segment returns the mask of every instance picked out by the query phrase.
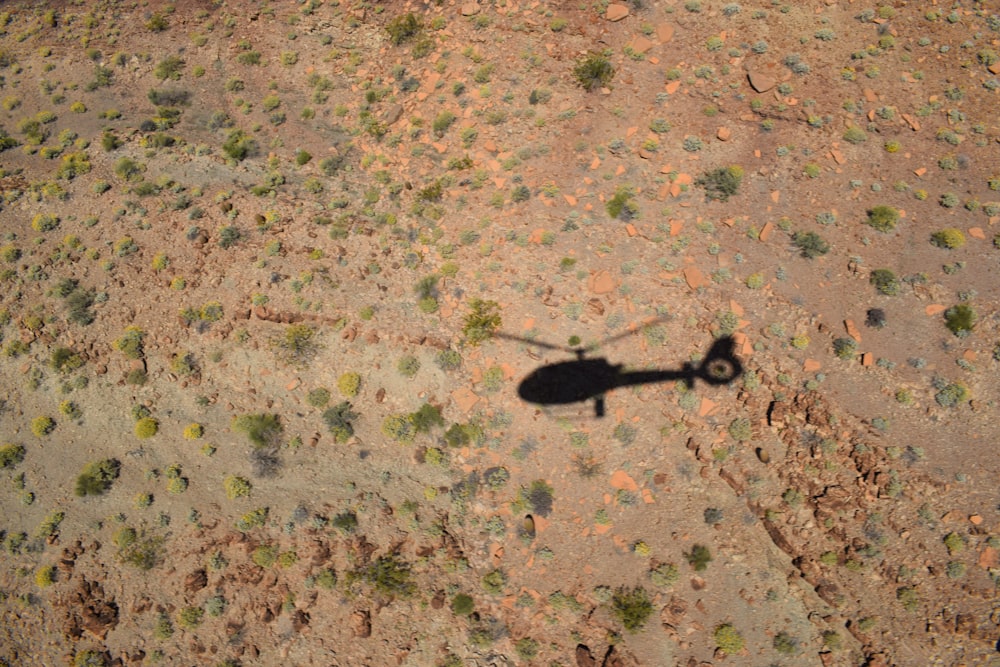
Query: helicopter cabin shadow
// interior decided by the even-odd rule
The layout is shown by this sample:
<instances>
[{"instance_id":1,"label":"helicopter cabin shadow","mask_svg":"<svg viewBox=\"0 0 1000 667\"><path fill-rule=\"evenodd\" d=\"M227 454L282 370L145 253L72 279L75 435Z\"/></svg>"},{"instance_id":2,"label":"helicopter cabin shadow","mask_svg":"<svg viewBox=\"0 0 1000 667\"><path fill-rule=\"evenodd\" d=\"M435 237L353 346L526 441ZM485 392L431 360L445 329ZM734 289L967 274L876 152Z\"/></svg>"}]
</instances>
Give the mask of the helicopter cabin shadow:
<instances>
[{"instance_id":1,"label":"helicopter cabin shadow","mask_svg":"<svg viewBox=\"0 0 1000 667\"><path fill-rule=\"evenodd\" d=\"M572 350L578 355L576 359L545 365L535 370L523 379L518 388L520 399L541 406L563 406L594 399L594 413L597 418L605 415L604 395L615 388L682 380L692 389L700 382L715 386L732 383L743 373L742 364L735 355L735 340L727 336L715 340L703 359L697 364L687 362L675 369L625 370L624 364L612 364L605 357L585 358L585 350Z\"/></svg>"}]
</instances>

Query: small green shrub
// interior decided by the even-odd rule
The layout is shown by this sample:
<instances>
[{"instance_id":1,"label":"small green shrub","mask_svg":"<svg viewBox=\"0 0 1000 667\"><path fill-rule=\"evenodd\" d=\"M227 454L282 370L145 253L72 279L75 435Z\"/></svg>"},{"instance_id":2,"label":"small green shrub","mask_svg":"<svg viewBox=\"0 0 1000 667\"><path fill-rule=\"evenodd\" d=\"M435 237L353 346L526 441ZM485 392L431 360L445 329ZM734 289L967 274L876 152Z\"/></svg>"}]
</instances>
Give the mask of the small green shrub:
<instances>
[{"instance_id":1,"label":"small green shrub","mask_svg":"<svg viewBox=\"0 0 1000 667\"><path fill-rule=\"evenodd\" d=\"M499 311L500 307L496 301L475 298L470 301L470 312L465 316L463 326L463 334L467 343L474 346L492 338L502 325L502 320Z\"/></svg>"},{"instance_id":2,"label":"small green shrub","mask_svg":"<svg viewBox=\"0 0 1000 667\"><path fill-rule=\"evenodd\" d=\"M880 205L872 208L868 213L868 217L865 223L879 231L885 233L892 231L897 225L900 215L898 210L890 206Z\"/></svg>"},{"instance_id":3,"label":"small green shrub","mask_svg":"<svg viewBox=\"0 0 1000 667\"><path fill-rule=\"evenodd\" d=\"M410 597L417 591L417 585L411 580L412 574L410 565L397 554L393 553L378 558L358 570L355 575L375 588L376 591L388 596Z\"/></svg>"},{"instance_id":4,"label":"small green shrub","mask_svg":"<svg viewBox=\"0 0 1000 667\"><path fill-rule=\"evenodd\" d=\"M728 201L729 197L736 194L741 183L744 172L741 167L733 165L719 168L703 173L694 183L706 190L706 200Z\"/></svg>"},{"instance_id":5,"label":"small green shrub","mask_svg":"<svg viewBox=\"0 0 1000 667\"><path fill-rule=\"evenodd\" d=\"M421 366L420 362L414 355L405 355L400 358L397 364L397 369L400 374L407 378L413 378L419 370Z\"/></svg>"},{"instance_id":6,"label":"small green shrub","mask_svg":"<svg viewBox=\"0 0 1000 667\"><path fill-rule=\"evenodd\" d=\"M962 337L969 335L974 328L978 319L978 315L971 305L965 303L961 303L947 309L944 314L946 326L954 335Z\"/></svg>"},{"instance_id":7,"label":"small green shrub","mask_svg":"<svg viewBox=\"0 0 1000 667\"><path fill-rule=\"evenodd\" d=\"M340 443L345 442L354 435L354 429L353 422L359 415L353 411L351 402L344 401L328 409L323 414L323 418L326 423L329 430L334 437L335 442Z\"/></svg>"},{"instance_id":8,"label":"small green shrub","mask_svg":"<svg viewBox=\"0 0 1000 667\"><path fill-rule=\"evenodd\" d=\"M104 459L87 464L76 480L75 495L79 497L84 497L90 495L102 495L110 489L114 481L119 476L120 462L114 459Z\"/></svg>"},{"instance_id":9,"label":"small green shrub","mask_svg":"<svg viewBox=\"0 0 1000 667\"><path fill-rule=\"evenodd\" d=\"M201 625L205 611L200 607L190 606L185 607L178 611L177 618L179 625L183 628L190 630L194 629Z\"/></svg>"},{"instance_id":10,"label":"small green shrub","mask_svg":"<svg viewBox=\"0 0 1000 667\"><path fill-rule=\"evenodd\" d=\"M965 550L966 546L965 540L959 533L951 532L942 539L948 551L949 555L953 556L960 553Z\"/></svg>"},{"instance_id":11,"label":"small green shrub","mask_svg":"<svg viewBox=\"0 0 1000 667\"><path fill-rule=\"evenodd\" d=\"M448 129L449 129L456 119L455 114L446 110L439 113L435 118L432 124L433 133L438 137L442 137Z\"/></svg>"},{"instance_id":12,"label":"small green shrub","mask_svg":"<svg viewBox=\"0 0 1000 667\"><path fill-rule=\"evenodd\" d=\"M797 640L786 632L782 631L776 634L772 641L772 645L777 652L786 655L792 655L796 653L798 649L798 640Z\"/></svg>"},{"instance_id":13,"label":"small green shrub","mask_svg":"<svg viewBox=\"0 0 1000 667\"><path fill-rule=\"evenodd\" d=\"M867 134L861 127L851 125L843 134L842 138L849 143L856 144L864 143L868 139Z\"/></svg>"},{"instance_id":14,"label":"small green shrub","mask_svg":"<svg viewBox=\"0 0 1000 667\"><path fill-rule=\"evenodd\" d=\"M633 189L628 186L619 186L614 194L605 204L606 213L613 219L618 219L627 222L638 216L639 208L632 198L634 193Z\"/></svg>"},{"instance_id":15,"label":"small green shrub","mask_svg":"<svg viewBox=\"0 0 1000 667\"><path fill-rule=\"evenodd\" d=\"M579 85L589 92L600 87L606 87L614 77L615 69L607 58L600 53L592 52L577 62L573 70L573 74Z\"/></svg>"},{"instance_id":16,"label":"small green shrub","mask_svg":"<svg viewBox=\"0 0 1000 667\"><path fill-rule=\"evenodd\" d=\"M60 219L56 216L50 214L40 213L34 216L31 225L36 232L42 233L54 230L60 225Z\"/></svg>"},{"instance_id":17,"label":"small green shrub","mask_svg":"<svg viewBox=\"0 0 1000 667\"><path fill-rule=\"evenodd\" d=\"M26 450L23 445L8 443L0 446L0 469L13 468L20 464L24 459Z\"/></svg>"},{"instance_id":18,"label":"small green shrub","mask_svg":"<svg viewBox=\"0 0 1000 667\"><path fill-rule=\"evenodd\" d=\"M252 562L260 567L265 568L270 567L276 563L279 555L279 547L276 545L261 545L256 548L251 555Z\"/></svg>"},{"instance_id":19,"label":"small green shrub","mask_svg":"<svg viewBox=\"0 0 1000 667\"><path fill-rule=\"evenodd\" d=\"M328 404L331 397L330 391L326 388L320 387L309 391L306 398L306 402L311 406L317 408L323 408Z\"/></svg>"},{"instance_id":20,"label":"small green shrub","mask_svg":"<svg viewBox=\"0 0 1000 667\"><path fill-rule=\"evenodd\" d=\"M751 440L753 436L753 428L752 423L749 418L741 417L733 420L728 427L728 431L731 437L739 442L743 442Z\"/></svg>"},{"instance_id":21,"label":"small green shrub","mask_svg":"<svg viewBox=\"0 0 1000 667\"><path fill-rule=\"evenodd\" d=\"M36 585L40 588L47 588L56 582L56 568L52 565L41 566L36 572L35 577Z\"/></svg>"},{"instance_id":22,"label":"small green shrub","mask_svg":"<svg viewBox=\"0 0 1000 667\"><path fill-rule=\"evenodd\" d=\"M501 570L494 570L482 576L481 581L484 590L491 595L498 595L502 594L507 583L507 577Z\"/></svg>"},{"instance_id":23,"label":"small green shrub","mask_svg":"<svg viewBox=\"0 0 1000 667\"><path fill-rule=\"evenodd\" d=\"M642 586L636 586L632 588L622 587L617 589L611 600L612 610L615 616L629 632L636 632L644 626L653 611L653 605L648 593Z\"/></svg>"},{"instance_id":24,"label":"small green shrub","mask_svg":"<svg viewBox=\"0 0 1000 667\"><path fill-rule=\"evenodd\" d=\"M31 431L35 436L40 438L48 435L55 429L56 425L55 421L51 418L47 416L39 416L32 420L31 425Z\"/></svg>"},{"instance_id":25,"label":"small green shrub","mask_svg":"<svg viewBox=\"0 0 1000 667\"><path fill-rule=\"evenodd\" d=\"M854 338L843 337L833 340L833 349L834 353L838 358L848 360L853 359L857 353L857 343Z\"/></svg>"},{"instance_id":26,"label":"small green shrub","mask_svg":"<svg viewBox=\"0 0 1000 667\"><path fill-rule=\"evenodd\" d=\"M237 129L230 132L225 142L223 143L222 148L227 157L238 162L242 161L249 157L256 151L257 147L256 141L251 137L241 130Z\"/></svg>"},{"instance_id":27,"label":"small green shrub","mask_svg":"<svg viewBox=\"0 0 1000 667\"><path fill-rule=\"evenodd\" d=\"M966 402L970 399L971 394L968 388L962 383L949 383L940 388L935 395L935 400L940 406L950 408Z\"/></svg>"},{"instance_id":28,"label":"small green shrub","mask_svg":"<svg viewBox=\"0 0 1000 667\"><path fill-rule=\"evenodd\" d=\"M451 608L454 613L459 616L469 616L474 610L474 601L472 597L463 593L458 593L453 598L451 604Z\"/></svg>"},{"instance_id":29,"label":"small green shrub","mask_svg":"<svg viewBox=\"0 0 1000 667\"><path fill-rule=\"evenodd\" d=\"M717 648L728 655L735 655L741 652L745 645L744 639L738 631L732 625L728 624L721 624L714 629L713 636Z\"/></svg>"},{"instance_id":30,"label":"small green shrub","mask_svg":"<svg viewBox=\"0 0 1000 667\"><path fill-rule=\"evenodd\" d=\"M830 246L824 239L814 232L805 232L799 231L794 233L792 239L793 243L799 250L802 257L810 259L827 254L830 250Z\"/></svg>"},{"instance_id":31,"label":"small green shrub","mask_svg":"<svg viewBox=\"0 0 1000 667\"><path fill-rule=\"evenodd\" d=\"M934 246L945 249L957 249L963 247L966 241L964 234L959 230L955 228L946 228L931 234L931 242Z\"/></svg>"},{"instance_id":32,"label":"small green shrub","mask_svg":"<svg viewBox=\"0 0 1000 667\"><path fill-rule=\"evenodd\" d=\"M350 398L357 396L361 383L361 378L359 374L354 372L344 372L338 379L338 389L343 396Z\"/></svg>"},{"instance_id":33,"label":"small green shrub","mask_svg":"<svg viewBox=\"0 0 1000 667\"><path fill-rule=\"evenodd\" d=\"M125 334L114 342L115 348L122 352L126 358L135 360L142 358L144 353L143 344L144 332L139 328L134 326L126 327Z\"/></svg>"},{"instance_id":34,"label":"small green shrub","mask_svg":"<svg viewBox=\"0 0 1000 667\"><path fill-rule=\"evenodd\" d=\"M700 544L694 544L690 551L684 554L685 557L690 566L696 571L704 571L709 563L712 559L711 553L708 547Z\"/></svg>"},{"instance_id":35,"label":"small green shrub","mask_svg":"<svg viewBox=\"0 0 1000 667\"><path fill-rule=\"evenodd\" d=\"M900 288L900 283L893 271L886 269L877 269L872 271L870 278L870 283L882 294L890 296L898 295Z\"/></svg>"},{"instance_id":36,"label":"small green shrub","mask_svg":"<svg viewBox=\"0 0 1000 667\"><path fill-rule=\"evenodd\" d=\"M224 484L224 488L228 499L233 500L241 497L245 497L250 495L252 488L252 484L245 478L233 475L225 477Z\"/></svg>"},{"instance_id":37,"label":"small green shrub","mask_svg":"<svg viewBox=\"0 0 1000 667\"><path fill-rule=\"evenodd\" d=\"M143 439L147 439L157 434L159 425L158 421L151 417L145 417L140 419L136 422L134 430L136 437Z\"/></svg>"},{"instance_id":38,"label":"small green shrub","mask_svg":"<svg viewBox=\"0 0 1000 667\"><path fill-rule=\"evenodd\" d=\"M271 344L279 360L287 364L298 367L304 367L312 360L321 348L320 344L315 340L316 330L305 324L292 324L287 327L283 336L272 339Z\"/></svg>"},{"instance_id":39,"label":"small green shrub","mask_svg":"<svg viewBox=\"0 0 1000 667\"><path fill-rule=\"evenodd\" d=\"M420 19L412 13L409 12L403 15L398 16L388 23L386 27L390 41L394 45L400 45L418 35L422 29L423 25Z\"/></svg>"},{"instance_id":40,"label":"small green shrub","mask_svg":"<svg viewBox=\"0 0 1000 667\"><path fill-rule=\"evenodd\" d=\"M175 55L168 56L156 65L153 71L154 76L161 80L171 79L174 80L180 79L180 74L186 63L183 59Z\"/></svg>"},{"instance_id":41,"label":"small green shrub","mask_svg":"<svg viewBox=\"0 0 1000 667\"><path fill-rule=\"evenodd\" d=\"M232 422L232 428L244 434L248 437L255 448L275 447L283 431L279 416L275 414L266 414L256 413L242 415L234 418Z\"/></svg>"}]
</instances>

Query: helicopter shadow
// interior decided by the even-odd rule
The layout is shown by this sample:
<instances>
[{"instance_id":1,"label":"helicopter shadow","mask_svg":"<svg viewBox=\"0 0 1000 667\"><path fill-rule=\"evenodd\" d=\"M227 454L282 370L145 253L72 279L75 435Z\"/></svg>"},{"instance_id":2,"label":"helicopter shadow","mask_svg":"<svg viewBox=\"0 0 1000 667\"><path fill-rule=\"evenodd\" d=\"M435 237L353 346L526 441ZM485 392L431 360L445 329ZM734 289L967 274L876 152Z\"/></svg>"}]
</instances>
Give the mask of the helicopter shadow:
<instances>
[{"instance_id":1,"label":"helicopter shadow","mask_svg":"<svg viewBox=\"0 0 1000 667\"><path fill-rule=\"evenodd\" d=\"M586 358L587 349L564 348L504 334L498 335L547 348L571 351L577 355L576 359L541 366L524 378L518 386L518 394L522 400L536 405L547 406L566 405L595 399L595 417L604 417L604 394L616 388L682 380L692 389L700 382L713 386L730 384L743 374L743 366L735 354L736 342L729 336L715 340L702 360L698 364L686 363L677 369L625 370L623 364L612 364L604 357Z\"/></svg>"}]
</instances>

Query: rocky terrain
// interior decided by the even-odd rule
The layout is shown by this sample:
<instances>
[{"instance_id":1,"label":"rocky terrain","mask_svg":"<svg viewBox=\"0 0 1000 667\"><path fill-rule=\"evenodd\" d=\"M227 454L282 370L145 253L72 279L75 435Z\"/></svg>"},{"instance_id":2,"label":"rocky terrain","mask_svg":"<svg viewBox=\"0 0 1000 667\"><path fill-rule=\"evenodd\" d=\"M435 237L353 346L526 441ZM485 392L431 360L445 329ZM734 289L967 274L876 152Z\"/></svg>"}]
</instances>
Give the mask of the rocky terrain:
<instances>
[{"instance_id":1,"label":"rocky terrain","mask_svg":"<svg viewBox=\"0 0 1000 667\"><path fill-rule=\"evenodd\" d=\"M0 336L0 665L414 665L419 666L1000 665L1000 527L996 415L1000 222L1000 13L987 3L687 2L256 2L9 2L0 7ZM712 350L732 345L738 376L713 383ZM520 384L547 367L555 379L537 395ZM577 390L588 400L546 405Z\"/></svg>"}]
</instances>

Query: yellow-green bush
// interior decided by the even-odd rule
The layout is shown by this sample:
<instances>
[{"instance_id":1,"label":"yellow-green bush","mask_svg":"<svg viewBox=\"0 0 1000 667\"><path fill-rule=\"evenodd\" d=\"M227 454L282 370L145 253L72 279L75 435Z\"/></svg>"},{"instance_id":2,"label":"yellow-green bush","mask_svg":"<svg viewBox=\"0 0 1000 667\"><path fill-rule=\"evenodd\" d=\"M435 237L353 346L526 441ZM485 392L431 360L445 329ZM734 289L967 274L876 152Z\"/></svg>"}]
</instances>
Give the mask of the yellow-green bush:
<instances>
[{"instance_id":1,"label":"yellow-green bush","mask_svg":"<svg viewBox=\"0 0 1000 667\"><path fill-rule=\"evenodd\" d=\"M32 433L37 437L43 437L51 433L55 429L56 425L53 419L47 416L39 416L34 419L31 424Z\"/></svg>"},{"instance_id":2,"label":"yellow-green bush","mask_svg":"<svg viewBox=\"0 0 1000 667\"><path fill-rule=\"evenodd\" d=\"M40 567L36 572L35 579L36 584L41 588L46 588L55 583L56 569L54 566L50 565Z\"/></svg>"},{"instance_id":3,"label":"yellow-green bush","mask_svg":"<svg viewBox=\"0 0 1000 667\"><path fill-rule=\"evenodd\" d=\"M204 434L204 427L198 423L192 423L186 427L183 433L183 438L190 440L194 440L202 438Z\"/></svg>"},{"instance_id":4,"label":"yellow-green bush","mask_svg":"<svg viewBox=\"0 0 1000 667\"><path fill-rule=\"evenodd\" d=\"M136 436L141 439L147 439L157 434L159 425L157 420L151 417L143 417L136 422L134 431Z\"/></svg>"},{"instance_id":5,"label":"yellow-green bush","mask_svg":"<svg viewBox=\"0 0 1000 667\"><path fill-rule=\"evenodd\" d=\"M950 249L958 249L965 245L966 240L964 234L959 230L955 228L946 228L932 234L931 239L931 243L939 248Z\"/></svg>"},{"instance_id":6,"label":"yellow-green bush","mask_svg":"<svg viewBox=\"0 0 1000 667\"><path fill-rule=\"evenodd\" d=\"M349 398L355 397L358 393L361 382L361 378L359 374L354 372L345 372L338 378L338 388L342 395Z\"/></svg>"},{"instance_id":7,"label":"yellow-green bush","mask_svg":"<svg viewBox=\"0 0 1000 667\"><path fill-rule=\"evenodd\" d=\"M224 482L224 486L227 498L232 499L248 496L252 490L252 486L250 482L244 478L232 475L225 478Z\"/></svg>"}]
</instances>

